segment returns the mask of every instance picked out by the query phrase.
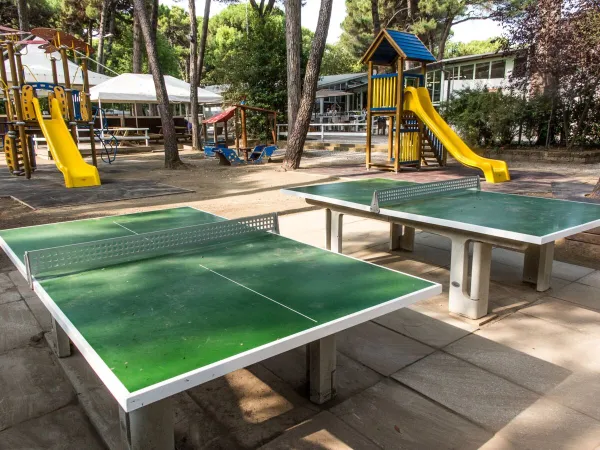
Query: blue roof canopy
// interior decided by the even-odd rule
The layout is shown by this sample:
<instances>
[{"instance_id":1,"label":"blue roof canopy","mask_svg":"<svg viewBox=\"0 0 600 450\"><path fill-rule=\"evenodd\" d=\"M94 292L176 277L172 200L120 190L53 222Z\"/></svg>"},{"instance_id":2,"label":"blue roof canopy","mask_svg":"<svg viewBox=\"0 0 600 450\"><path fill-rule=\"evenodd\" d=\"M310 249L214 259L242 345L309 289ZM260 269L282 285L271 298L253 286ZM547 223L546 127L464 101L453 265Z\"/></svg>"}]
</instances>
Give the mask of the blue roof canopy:
<instances>
[{"instance_id":1,"label":"blue roof canopy","mask_svg":"<svg viewBox=\"0 0 600 450\"><path fill-rule=\"evenodd\" d=\"M362 63L371 62L377 65L390 65L394 63L399 56L408 60L424 62L435 62L436 59L418 37L414 34L388 29L383 29L373 42L361 60Z\"/></svg>"}]
</instances>

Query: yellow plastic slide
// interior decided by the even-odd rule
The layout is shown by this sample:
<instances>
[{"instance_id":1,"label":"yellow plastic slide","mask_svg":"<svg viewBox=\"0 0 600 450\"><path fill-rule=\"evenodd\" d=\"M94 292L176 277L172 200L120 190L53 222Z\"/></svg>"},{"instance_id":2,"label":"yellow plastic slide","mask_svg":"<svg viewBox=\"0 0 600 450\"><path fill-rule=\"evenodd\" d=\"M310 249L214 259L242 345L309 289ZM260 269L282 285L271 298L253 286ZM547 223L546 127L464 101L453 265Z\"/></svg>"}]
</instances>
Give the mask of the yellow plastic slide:
<instances>
[{"instance_id":1,"label":"yellow plastic slide","mask_svg":"<svg viewBox=\"0 0 600 450\"><path fill-rule=\"evenodd\" d=\"M484 173L486 181L492 183L497 183L511 180L506 162L500 160L496 160L484 158L478 155L471 150L441 117L434 108L431 102L427 88L406 87L405 91L404 102L404 109L414 112L442 143L447 150L457 161L466 166L480 169Z\"/></svg>"},{"instance_id":2,"label":"yellow plastic slide","mask_svg":"<svg viewBox=\"0 0 600 450\"><path fill-rule=\"evenodd\" d=\"M85 162L82 157L70 133L60 112L60 106L57 99L52 99L51 115L51 119L44 121L38 99L32 98L36 116L50 151L58 169L62 172L65 182L66 188L97 186L101 185L99 174L96 167Z\"/></svg>"}]
</instances>

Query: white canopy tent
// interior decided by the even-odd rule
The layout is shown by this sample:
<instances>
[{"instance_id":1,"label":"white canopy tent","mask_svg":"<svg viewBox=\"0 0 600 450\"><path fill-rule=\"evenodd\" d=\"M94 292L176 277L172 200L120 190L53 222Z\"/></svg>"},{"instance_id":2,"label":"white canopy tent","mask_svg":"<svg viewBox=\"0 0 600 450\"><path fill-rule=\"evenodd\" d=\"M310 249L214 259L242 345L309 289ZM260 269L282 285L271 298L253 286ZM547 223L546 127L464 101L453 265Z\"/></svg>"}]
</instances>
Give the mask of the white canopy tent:
<instances>
[{"instance_id":1,"label":"white canopy tent","mask_svg":"<svg viewBox=\"0 0 600 450\"><path fill-rule=\"evenodd\" d=\"M110 79L90 89L91 102L98 102L101 116L102 114L102 102L115 103L141 103L145 104L154 103L158 103L154 82L151 74L142 74L126 73ZM184 81L171 76L166 75L164 78L168 96L171 103L190 103L190 84ZM221 95L209 91L198 87L198 103L222 103L223 99ZM137 111L134 107L137 128ZM102 115L100 119L102 122Z\"/></svg>"},{"instance_id":2,"label":"white canopy tent","mask_svg":"<svg viewBox=\"0 0 600 450\"><path fill-rule=\"evenodd\" d=\"M59 53L47 54L44 50L39 48L39 44L28 44L21 49L22 61L26 83L38 82L53 83L52 68L50 59L54 56L57 60L57 74L59 84L64 85L65 82ZM78 65L69 60L68 63L70 80L72 85L77 86L83 86L83 81L81 71ZM91 86L99 84L111 79L111 77L88 70L89 82ZM11 79L11 74L9 61L5 60L4 62L9 80Z\"/></svg>"},{"instance_id":3,"label":"white canopy tent","mask_svg":"<svg viewBox=\"0 0 600 450\"><path fill-rule=\"evenodd\" d=\"M122 103L157 103L156 92L152 75L148 74L143 74L125 73L97 85L90 89L91 101L101 103L101 102ZM182 80L167 75L164 78L170 103L190 103L190 84ZM221 103L223 100L222 96L204 89L198 87L198 103Z\"/></svg>"}]
</instances>

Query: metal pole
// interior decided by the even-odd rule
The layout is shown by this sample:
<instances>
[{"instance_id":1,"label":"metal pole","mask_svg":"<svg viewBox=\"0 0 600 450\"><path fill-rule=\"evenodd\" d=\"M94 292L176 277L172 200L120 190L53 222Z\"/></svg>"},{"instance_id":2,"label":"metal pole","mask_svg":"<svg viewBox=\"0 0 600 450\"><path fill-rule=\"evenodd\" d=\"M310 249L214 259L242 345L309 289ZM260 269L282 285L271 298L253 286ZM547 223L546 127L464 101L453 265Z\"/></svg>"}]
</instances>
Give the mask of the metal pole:
<instances>
[{"instance_id":1,"label":"metal pole","mask_svg":"<svg viewBox=\"0 0 600 450\"><path fill-rule=\"evenodd\" d=\"M91 110L90 96L89 91L88 62L88 57L82 57L82 61L81 66L83 82L83 91L81 94L81 96L86 98L85 104L87 117L89 121L89 134L92 158L93 165L97 167L97 158L95 145L94 124L92 117Z\"/></svg>"}]
</instances>

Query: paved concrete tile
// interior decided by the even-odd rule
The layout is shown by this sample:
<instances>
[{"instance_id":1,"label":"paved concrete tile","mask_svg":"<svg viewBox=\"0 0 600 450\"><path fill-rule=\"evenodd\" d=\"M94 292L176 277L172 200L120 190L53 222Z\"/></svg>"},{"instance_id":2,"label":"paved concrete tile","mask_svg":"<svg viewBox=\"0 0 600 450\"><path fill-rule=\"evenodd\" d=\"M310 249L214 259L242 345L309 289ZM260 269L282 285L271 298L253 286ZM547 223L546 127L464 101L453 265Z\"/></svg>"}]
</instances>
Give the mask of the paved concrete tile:
<instances>
[{"instance_id":1,"label":"paved concrete tile","mask_svg":"<svg viewBox=\"0 0 600 450\"><path fill-rule=\"evenodd\" d=\"M439 267L421 261L409 259L405 255L401 255L397 252L387 253L381 256L368 258L367 260L376 264L384 266L394 270L420 277L424 274L438 269Z\"/></svg>"},{"instance_id":2,"label":"paved concrete tile","mask_svg":"<svg viewBox=\"0 0 600 450\"><path fill-rule=\"evenodd\" d=\"M600 311L600 288L575 282L568 285L549 295L557 298L575 303L585 307Z\"/></svg>"},{"instance_id":3,"label":"paved concrete tile","mask_svg":"<svg viewBox=\"0 0 600 450\"><path fill-rule=\"evenodd\" d=\"M594 419L547 399L542 398L523 411L502 429L498 434L516 444L519 448L535 450L539 449L552 450L571 450L593 449L600 441L600 423Z\"/></svg>"},{"instance_id":4,"label":"paved concrete tile","mask_svg":"<svg viewBox=\"0 0 600 450\"><path fill-rule=\"evenodd\" d=\"M16 288L8 289L4 290L3 292L1 288L0 289L0 305L2 304L9 303L21 300L22 298L21 296Z\"/></svg>"},{"instance_id":5,"label":"paved concrete tile","mask_svg":"<svg viewBox=\"0 0 600 450\"><path fill-rule=\"evenodd\" d=\"M11 271L14 270L14 266L8 257L4 252L4 251L0 249L0 272L2 273L6 273Z\"/></svg>"},{"instance_id":6,"label":"paved concrete tile","mask_svg":"<svg viewBox=\"0 0 600 450\"><path fill-rule=\"evenodd\" d=\"M56 410L74 400L75 395L70 385L64 376L60 368L55 362L49 348L24 347L10 351L0 355L0 391L2 395L0 405L0 430Z\"/></svg>"},{"instance_id":7,"label":"paved concrete tile","mask_svg":"<svg viewBox=\"0 0 600 450\"><path fill-rule=\"evenodd\" d=\"M522 271L524 263L524 253L516 251L503 248L495 247L492 252L492 261L515 267Z\"/></svg>"},{"instance_id":8,"label":"paved concrete tile","mask_svg":"<svg viewBox=\"0 0 600 450\"><path fill-rule=\"evenodd\" d=\"M521 447L500 436L497 434L480 447L478 450L521 450Z\"/></svg>"},{"instance_id":9,"label":"paved concrete tile","mask_svg":"<svg viewBox=\"0 0 600 450\"><path fill-rule=\"evenodd\" d=\"M469 334L469 331L451 325L421 313L408 308L404 308L373 320L377 323L430 346L440 348Z\"/></svg>"},{"instance_id":10,"label":"paved concrete tile","mask_svg":"<svg viewBox=\"0 0 600 450\"><path fill-rule=\"evenodd\" d=\"M204 409L221 424L240 445L252 448L267 442L285 430L317 414L319 408L300 396L288 385L269 371L257 364L246 369L239 370L187 391L197 404Z\"/></svg>"},{"instance_id":11,"label":"paved concrete tile","mask_svg":"<svg viewBox=\"0 0 600 450\"><path fill-rule=\"evenodd\" d=\"M72 345L72 351L71 356L64 358L58 358L58 361L74 389L77 394L83 393L92 389L104 386L102 382L76 347ZM51 342L47 343L51 348ZM48 334L47 336L48 340L50 338Z\"/></svg>"},{"instance_id":12,"label":"paved concrete tile","mask_svg":"<svg viewBox=\"0 0 600 450\"><path fill-rule=\"evenodd\" d=\"M337 394L336 398L326 404L327 408L341 402L355 394L379 382L383 378L378 373L359 363L337 351L337 367L336 371L337 389ZM300 395L307 396L306 361L305 347L301 347L276 356L262 362L262 365L292 386Z\"/></svg>"},{"instance_id":13,"label":"paved concrete tile","mask_svg":"<svg viewBox=\"0 0 600 450\"><path fill-rule=\"evenodd\" d=\"M35 296L27 297L26 296L24 300L27 305L31 311L43 331L47 332L52 329L52 316L48 311L46 307L36 295Z\"/></svg>"},{"instance_id":14,"label":"paved concrete tile","mask_svg":"<svg viewBox=\"0 0 600 450\"><path fill-rule=\"evenodd\" d=\"M367 322L344 331L336 335L338 350L383 375L387 376L411 363L420 359L434 351L434 349L372 322Z\"/></svg>"},{"instance_id":15,"label":"paved concrete tile","mask_svg":"<svg viewBox=\"0 0 600 450\"><path fill-rule=\"evenodd\" d=\"M576 281L579 283L591 286L598 288L600 288L600 271L596 271Z\"/></svg>"},{"instance_id":16,"label":"paved concrete tile","mask_svg":"<svg viewBox=\"0 0 600 450\"><path fill-rule=\"evenodd\" d=\"M585 267L571 264L560 261L555 260L553 263L552 276L570 281L575 281L587 275L591 274L595 270Z\"/></svg>"},{"instance_id":17,"label":"paved concrete tile","mask_svg":"<svg viewBox=\"0 0 600 450\"><path fill-rule=\"evenodd\" d=\"M409 309L428 316L433 319L443 322L451 326L462 329L468 332L473 332L479 328L478 321L468 319L464 317L450 314L448 310L448 298L447 294L440 294L440 302L443 303L444 308L442 309L432 309L428 307L422 301L409 306L407 309ZM443 302L441 300L443 297Z\"/></svg>"},{"instance_id":18,"label":"paved concrete tile","mask_svg":"<svg viewBox=\"0 0 600 450\"><path fill-rule=\"evenodd\" d=\"M450 251L445 250L430 246L416 243L413 252L398 251L399 254L404 255L408 258L421 261L438 266L445 267L450 265Z\"/></svg>"},{"instance_id":19,"label":"paved concrete tile","mask_svg":"<svg viewBox=\"0 0 600 450\"><path fill-rule=\"evenodd\" d=\"M228 434L227 430L220 424L206 411L199 407L187 393L180 393L173 397L174 407L174 411L175 445L177 450L198 450L202 449L211 450L230 450L241 449L240 445L233 440Z\"/></svg>"},{"instance_id":20,"label":"paved concrete tile","mask_svg":"<svg viewBox=\"0 0 600 450\"><path fill-rule=\"evenodd\" d=\"M328 412L325 411L320 413L313 418L301 424L291 428L269 443L261 447L260 450L278 450L282 449L307 450L349 450L356 449L373 450L381 448L376 445Z\"/></svg>"},{"instance_id":21,"label":"paved concrete tile","mask_svg":"<svg viewBox=\"0 0 600 450\"><path fill-rule=\"evenodd\" d=\"M531 356L527 354L474 334L457 341L446 347L444 351L477 366L542 395L548 392L557 386L571 375L571 371L543 360Z\"/></svg>"},{"instance_id":22,"label":"paved concrete tile","mask_svg":"<svg viewBox=\"0 0 600 450\"><path fill-rule=\"evenodd\" d=\"M600 356L597 350L600 346L600 339L594 336L586 334L534 317L520 313L516 313L500 321L480 329L476 334L503 345L572 371L600 371Z\"/></svg>"},{"instance_id":23,"label":"paved concrete tile","mask_svg":"<svg viewBox=\"0 0 600 450\"><path fill-rule=\"evenodd\" d=\"M6 273L0 273L0 303L2 303L1 296L4 293L8 291L16 289L16 287L12 281L8 276Z\"/></svg>"},{"instance_id":24,"label":"paved concrete tile","mask_svg":"<svg viewBox=\"0 0 600 450\"><path fill-rule=\"evenodd\" d=\"M77 398L90 422L92 423L100 438L106 447L111 450L123 450L123 443L120 426L118 404L105 386L100 387L91 389L79 394Z\"/></svg>"},{"instance_id":25,"label":"paved concrete tile","mask_svg":"<svg viewBox=\"0 0 600 450\"><path fill-rule=\"evenodd\" d=\"M103 450L104 447L79 406L71 405L45 415L14 426L0 433L0 450L30 450L34 449L57 450L72 449Z\"/></svg>"},{"instance_id":26,"label":"paved concrete tile","mask_svg":"<svg viewBox=\"0 0 600 450\"><path fill-rule=\"evenodd\" d=\"M31 337L41 332L41 330L37 322L28 308L24 301L20 301L0 305L0 354L12 349L28 345Z\"/></svg>"},{"instance_id":27,"label":"paved concrete tile","mask_svg":"<svg viewBox=\"0 0 600 450\"><path fill-rule=\"evenodd\" d=\"M25 298L34 296L35 297L36 295L30 287L24 277L17 270L13 270L7 273L10 279L16 287L21 295Z\"/></svg>"},{"instance_id":28,"label":"paved concrete tile","mask_svg":"<svg viewBox=\"0 0 600 450\"><path fill-rule=\"evenodd\" d=\"M500 430L540 397L534 393L457 358L441 352L436 353L392 375L393 378L476 423L488 430L496 432Z\"/></svg>"},{"instance_id":29,"label":"paved concrete tile","mask_svg":"<svg viewBox=\"0 0 600 450\"><path fill-rule=\"evenodd\" d=\"M390 380L385 380L330 410L336 416L383 448L390 449L477 449L492 437L491 433L480 428L441 406Z\"/></svg>"},{"instance_id":30,"label":"paved concrete tile","mask_svg":"<svg viewBox=\"0 0 600 450\"><path fill-rule=\"evenodd\" d=\"M519 312L532 316L569 328L585 333L600 337L600 312L584 308L572 303L551 297L544 297L534 304L523 309Z\"/></svg>"},{"instance_id":31,"label":"paved concrete tile","mask_svg":"<svg viewBox=\"0 0 600 450\"><path fill-rule=\"evenodd\" d=\"M600 422L600 378L597 372L577 372L572 374L565 380L546 395L547 398L563 405L592 417Z\"/></svg>"},{"instance_id":32,"label":"paved concrete tile","mask_svg":"<svg viewBox=\"0 0 600 450\"><path fill-rule=\"evenodd\" d=\"M520 282L498 281L492 281L490 284L489 301L498 306L507 306L516 305L523 302L532 303L536 301L542 297L551 295L571 282L557 278L551 278L550 283L551 287L548 291L542 292L538 292L533 285Z\"/></svg>"},{"instance_id":33,"label":"paved concrete tile","mask_svg":"<svg viewBox=\"0 0 600 450\"><path fill-rule=\"evenodd\" d=\"M451 249L451 241L449 238L439 235L427 232L422 231L415 234L415 242L421 244L440 249L448 251L452 250Z\"/></svg>"}]
</instances>

